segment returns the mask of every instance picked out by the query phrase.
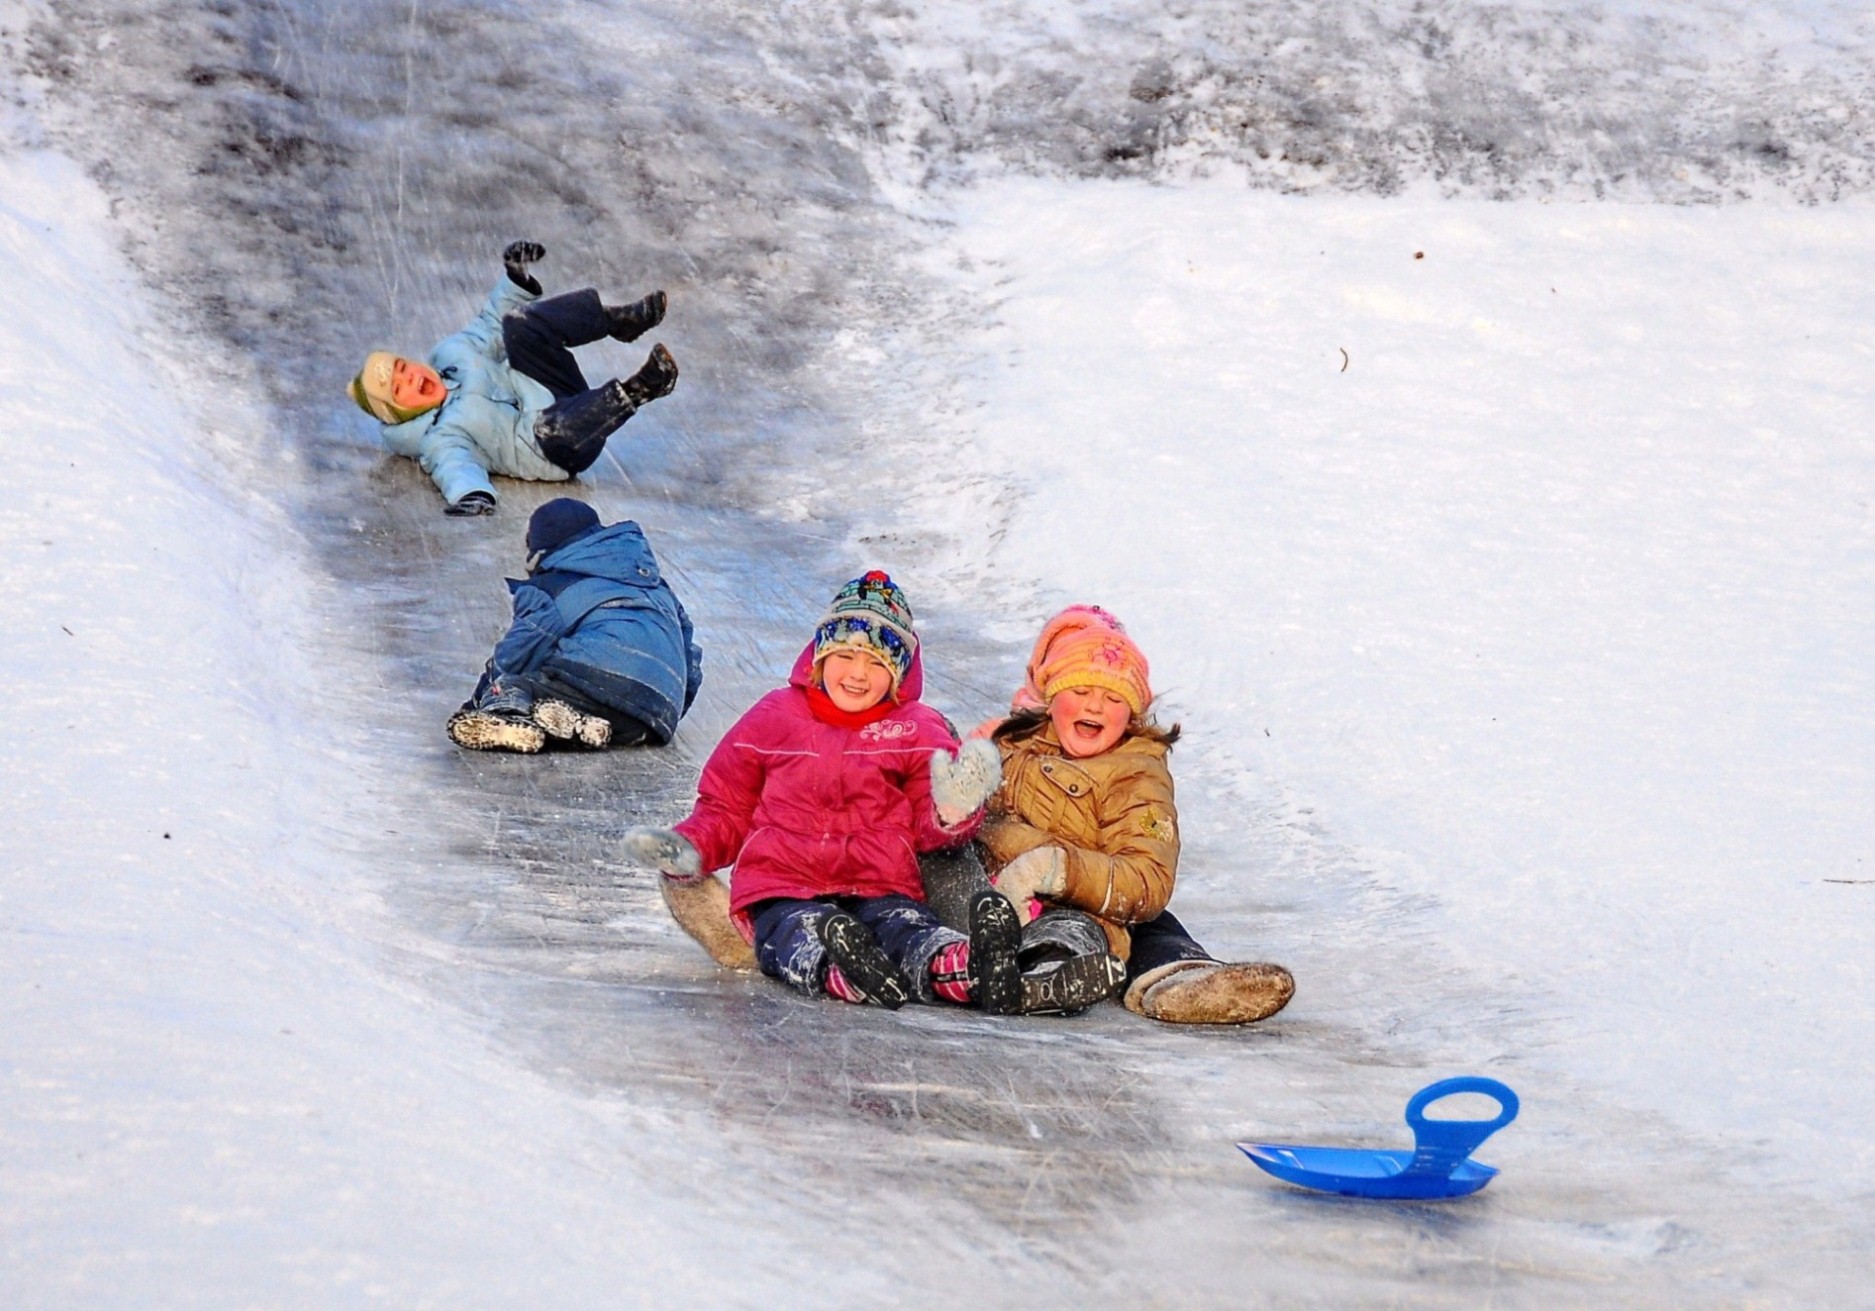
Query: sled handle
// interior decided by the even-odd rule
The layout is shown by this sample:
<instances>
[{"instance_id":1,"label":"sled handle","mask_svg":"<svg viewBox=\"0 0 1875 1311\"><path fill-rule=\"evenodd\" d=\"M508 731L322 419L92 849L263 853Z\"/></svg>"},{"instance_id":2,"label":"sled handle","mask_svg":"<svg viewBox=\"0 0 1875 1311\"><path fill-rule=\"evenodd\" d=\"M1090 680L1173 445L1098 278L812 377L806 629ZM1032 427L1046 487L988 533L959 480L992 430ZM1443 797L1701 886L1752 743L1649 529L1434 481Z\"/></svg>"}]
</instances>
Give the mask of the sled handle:
<instances>
[{"instance_id":1,"label":"sled handle","mask_svg":"<svg viewBox=\"0 0 1875 1311\"><path fill-rule=\"evenodd\" d=\"M1416 1093L1406 1106L1405 1119L1415 1135L1415 1153L1404 1173L1445 1178L1493 1133L1515 1119L1521 1106L1513 1090L1499 1081L1479 1076L1461 1076L1435 1082ZM1433 1102L1458 1093L1479 1093L1490 1097L1500 1105L1498 1117L1488 1120L1429 1120L1423 1112Z\"/></svg>"}]
</instances>

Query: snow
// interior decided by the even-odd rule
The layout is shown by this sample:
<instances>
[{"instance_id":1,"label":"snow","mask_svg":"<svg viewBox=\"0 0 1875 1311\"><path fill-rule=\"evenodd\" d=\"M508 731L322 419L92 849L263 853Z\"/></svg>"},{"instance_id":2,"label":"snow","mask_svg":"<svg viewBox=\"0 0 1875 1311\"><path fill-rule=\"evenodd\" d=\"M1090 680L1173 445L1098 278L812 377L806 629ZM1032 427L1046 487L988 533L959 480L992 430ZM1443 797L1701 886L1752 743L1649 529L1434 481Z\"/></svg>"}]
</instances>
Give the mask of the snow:
<instances>
[{"instance_id":1,"label":"snow","mask_svg":"<svg viewBox=\"0 0 1875 1311\"><path fill-rule=\"evenodd\" d=\"M1868 205L1707 209L1271 197L1228 184L1012 182L982 185L959 204L956 252L997 307L1000 368L984 386L983 444L1033 490L991 565L1045 579L1050 600L1093 600L1119 613L1155 660L1155 682L1192 734L1177 759L1186 780L1275 779L1384 881L1424 903L1443 949L1488 991L1525 997L1549 1014L1545 1060L1583 1072L1707 1137L1767 1150L1780 1174L1850 1196L1875 1186L1875 1141L1866 1116L1874 1019L1866 967L1875 866L1875 465L1862 422L1875 403L1875 251ZM1304 921L1323 909L1305 871L1246 868L1206 879L1250 895L1273 876ZM1357 955L1386 927L1357 920L1335 926L1337 951Z\"/></svg>"},{"instance_id":2,"label":"snow","mask_svg":"<svg viewBox=\"0 0 1875 1311\"><path fill-rule=\"evenodd\" d=\"M0 989L8 1038L0 1073L0 1226L8 1234L0 1274L10 1307L250 1304L264 1294L278 1304L515 1305L547 1291L592 1303L634 1280L720 1303L738 1282L685 1259L672 1212L642 1204L668 1125L606 1098L569 1097L492 1055L471 1025L383 968L390 930L371 882L320 834L351 806L375 806L351 773L363 763L320 755L318 721L296 717L292 686L307 679L304 591L329 586L306 571L275 509L229 503L203 438L257 424L252 404L224 390L203 405L186 341L151 317L111 241L105 198L64 159L31 152L0 157L0 277L12 313L0 330L0 404L14 433L0 511L9 566L1 586L16 747L2 767L13 820L0 835Z\"/></svg>"},{"instance_id":3,"label":"snow","mask_svg":"<svg viewBox=\"0 0 1875 1311\"><path fill-rule=\"evenodd\" d=\"M1306 1306L1691 1305L1852 1304L1864 1285L1875 1141L1870 1129L1871 602L1869 13L1831 0L1242 6L1233 0L1001 5L283 4L0 2L9 98L0 168L0 418L7 426L0 601L18 744L0 769L14 818L0 833L0 1285L7 1307L925 1304ZM1066 601L1098 599L1129 622L1186 737L1174 756L1188 854L1175 907L1220 955L1285 961L1301 981L1291 1009L1248 1032L1173 1031L1107 1007L1065 1023L827 1007L712 969L610 849L625 824L674 818L719 731L779 676L833 585L872 564L906 581L926 632L934 701L962 721L999 708L1041 618ZM432 339L473 309L513 236L543 237L549 286L670 287L681 381L579 486L606 518L638 517L697 620L708 666L703 698L667 752L506 760L454 752L439 731L500 629L527 511L561 489L508 485L494 521L447 520L413 464L383 458L338 389L364 347ZM1234 1138L1400 1146L1406 1096L1461 1071L1509 1081L1525 1110L1482 1154L1503 1177L1454 1207L1362 1208L1273 1186L1230 1149Z\"/></svg>"}]
</instances>

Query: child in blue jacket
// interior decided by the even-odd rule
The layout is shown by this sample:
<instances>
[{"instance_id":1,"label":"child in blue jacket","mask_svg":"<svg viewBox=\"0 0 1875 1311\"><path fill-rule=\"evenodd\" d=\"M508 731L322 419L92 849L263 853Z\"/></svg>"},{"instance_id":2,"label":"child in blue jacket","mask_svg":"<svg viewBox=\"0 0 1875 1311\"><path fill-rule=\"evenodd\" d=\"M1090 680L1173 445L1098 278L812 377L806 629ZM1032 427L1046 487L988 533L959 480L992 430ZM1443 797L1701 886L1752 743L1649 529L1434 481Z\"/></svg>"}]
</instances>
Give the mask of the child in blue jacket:
<instances>
[{"instance_id":1,"label":"child in blue jacket","mask_svg":"<svg viewBox=\"0 0 1875 1311\"><path fill-rule=\"evenodd\" d=\"M640 527L629 520L605 527L584 502L560 497L537 508L527 530L528 578L508 581L515 613L511 627L496 646L473 696L448 721L446 732L457 745L474 750L540 751L549 739L587 748L668 743L702 683L701 653L685 610L664 579Z\"/></svg>"},{"instance_id":2,"label":"child in blue jacket","mask_svg":"<svg viewBox=\"0 0 1875 1311\"><path fill-rule=\"evenodd\" d=\"M490 473L531 480L565 481L596 462L608 437L646 403L671 393L677 381L677 365L663 345L656 345L636 375L590 388L571 350L608 337L629 343L661 322L667 307L662 290L627 305L606 306L591 288L544 299L529 266L546 255L539 243L517 240L504 250L505 274L474 321L433 348L425 363L382 350L370 354L347 390L356 404L382 424L383 443L391 452L416 459L444 496L446 513L457 515L493 513L497 499Z\"/></svg>"}]
</instances>

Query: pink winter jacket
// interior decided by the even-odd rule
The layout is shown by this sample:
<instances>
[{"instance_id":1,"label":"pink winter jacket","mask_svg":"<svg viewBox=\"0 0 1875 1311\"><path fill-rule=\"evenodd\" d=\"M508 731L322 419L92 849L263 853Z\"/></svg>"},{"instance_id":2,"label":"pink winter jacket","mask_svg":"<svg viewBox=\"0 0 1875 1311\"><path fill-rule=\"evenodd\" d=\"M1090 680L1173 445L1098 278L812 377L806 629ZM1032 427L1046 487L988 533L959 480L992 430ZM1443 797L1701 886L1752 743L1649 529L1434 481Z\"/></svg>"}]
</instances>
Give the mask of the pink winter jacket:
<instances>
[{"instance_id":1,"label":"pink winter jacket","mask_svg":"<svg viewBox=\"0 0 1875 1311\"><path fill-rule=\"evenodd\" d=\"M952 830L940 826L931 797L930 759L933 749L957 750L958 742L941 715L917 700L922 688L921 653L916 653L902 685L902 703L883 718L856 730L829 725L812 714L805 691L812 677L811 643L797 660L787 687L765 695L731 728L703 767L694 811L675 828L697 848L706 872L733 864L730 886L732 912L767 899L900 894L924 900L917 853L956 845L972 837L983 821L981 809Z\"/></svg>"}]
</instances>

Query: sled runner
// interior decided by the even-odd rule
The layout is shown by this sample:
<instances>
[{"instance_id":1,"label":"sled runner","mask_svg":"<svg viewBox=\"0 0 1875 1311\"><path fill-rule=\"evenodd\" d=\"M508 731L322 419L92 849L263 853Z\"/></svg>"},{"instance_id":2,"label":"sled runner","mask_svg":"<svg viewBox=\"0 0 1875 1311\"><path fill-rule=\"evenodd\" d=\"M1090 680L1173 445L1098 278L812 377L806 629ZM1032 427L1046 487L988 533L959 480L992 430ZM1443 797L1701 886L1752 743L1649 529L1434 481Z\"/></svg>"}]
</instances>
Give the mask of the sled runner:
<instances>
[{"instance_id":1,"label":"sled runner","mask_svg":"<svg viewBox=\"0 0 1875 1311\"><path fill-rule=\"evenodd\" d=\"M1257 1166L1288 1183L1347 1196L1390 1199L1442 1199L1466 1195L1483 1188L1499 1171L1469 1159L1471 1152L1519 1114L1519 1099L1508 1086L1488 1078L1469 1076L1438 1081L1417 1092L1406 1106L1405 1119L1416 1135L1413 1152L1247 1143L1236 1144ZM1431 1103L1457 1093L1481 1093L1499 1102L1500 1114L1492 1120L1430 1120L1423 1113Z\"/></svg>"}]
</instances>

